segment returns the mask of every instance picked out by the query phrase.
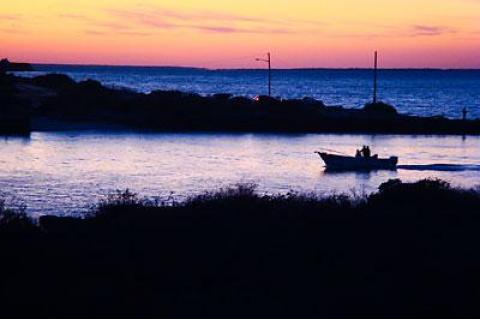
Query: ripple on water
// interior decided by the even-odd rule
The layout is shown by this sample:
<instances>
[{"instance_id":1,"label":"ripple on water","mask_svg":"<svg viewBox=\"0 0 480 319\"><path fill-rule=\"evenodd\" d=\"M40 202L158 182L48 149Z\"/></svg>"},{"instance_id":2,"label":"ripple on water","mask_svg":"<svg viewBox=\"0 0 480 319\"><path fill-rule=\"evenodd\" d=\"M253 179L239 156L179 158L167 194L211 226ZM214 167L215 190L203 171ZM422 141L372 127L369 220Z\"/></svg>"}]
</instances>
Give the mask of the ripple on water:
<instances>
[{"instance_id":1,"label":"ripple on water","mask_svg":"<svg viewBox=\"0 0 480 319\"><path fill-rule=\"evenodd\" d=\"M441 178L458 185L471 187L480 183L480 137L407 136L385 135L343 135L321 134L289 135L257 134L162 134L79 132L63 133L34 133L28 143L23 139L12 138L1 142L3 151L0 155L0 188L4 197L14 197L23 201L33 214L70 213L85 210L115 191L128 189L152 198L170 198L172 191L176 199L181 200L188 196L240 183L258 183L258 192L267 194L286 193L291 191L312 192L320 194L341 193L368 193L376 190L379 185L391 178L400 178L406 181L413 181L423 178ZM321 148L334 149L343 153L351 154L362 145L369 145L382 156L398 155L403 169L365 173L325 173L320 159L312 152Z\"/></svg>"}]
</instances>

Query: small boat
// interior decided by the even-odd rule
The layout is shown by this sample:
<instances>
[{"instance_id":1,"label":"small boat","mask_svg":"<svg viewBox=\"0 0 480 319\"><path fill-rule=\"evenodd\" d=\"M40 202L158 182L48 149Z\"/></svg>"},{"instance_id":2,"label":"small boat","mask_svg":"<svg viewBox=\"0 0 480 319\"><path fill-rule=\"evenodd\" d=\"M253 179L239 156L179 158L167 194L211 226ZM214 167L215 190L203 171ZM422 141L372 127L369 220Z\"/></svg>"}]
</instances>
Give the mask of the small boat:
<instances>
[{"instance_id":1,"label":"small boat","mask_svg":"<svg viewBox=\"0 0 480 319\"><path fill-rule=\"evenodd\" d=\"M315 152L320 156L325 163L327 170L341 170L345 171L366 170L396 170L398 162L398 157L380 158L376 155L370 157L358 156L348 156L338 155L322 152Z\"/></svg>"}]
</instances>

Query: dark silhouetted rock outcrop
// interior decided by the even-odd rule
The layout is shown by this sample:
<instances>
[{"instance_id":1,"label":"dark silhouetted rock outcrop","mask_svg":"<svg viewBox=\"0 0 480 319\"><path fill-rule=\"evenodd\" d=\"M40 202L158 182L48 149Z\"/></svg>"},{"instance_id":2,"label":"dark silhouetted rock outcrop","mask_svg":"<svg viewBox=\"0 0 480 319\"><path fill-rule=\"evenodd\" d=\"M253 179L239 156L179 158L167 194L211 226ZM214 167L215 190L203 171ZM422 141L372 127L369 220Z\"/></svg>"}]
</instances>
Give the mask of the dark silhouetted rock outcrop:
<instances>
[{"instance_id":1,"label":"dark silhouetted rock outcrop","mask_svg":"<svg viewBox=\"0 0 480 319\"><path fill-rule=\"evenodd\" d=\"M0 73L2 72L15 71L34 71L34 69L30 64L26 63L19 63L11 62L7 59L4 59L0 60Z\"/></svg>"},{"instance_id":2,"label":"dark silhouetted rock outcrop","mask_svg":"<svg viewBox=\"0 0 480 319\"><path fill-rule=\"evenodd\" d=\"M54 119L58 121L76 122L106 123L141 129L164 131L221 131L244 132L292 132L385 133L408 134L480 134L480 120L454 120L441 117L422 117L399 114L394 107L384 103L368 104L362 109L325 106L323 102L311 98L297 99L279 99L267 96L260 96L254 99L242 97L233 97L229 94L219 94L208 96L177 91L154 91L149 94L138 93L133 91L104 87L99 81L89 80L77 83L65 75L55 74L28 79L17 77L13 78L16 88L21 90L23 98L29 101L35 117Z\"/></svg>"},{"instance_id":3,"label":"dark silhouetted rock outcrop","mask_svg":"<svg viewBox=\"0 0 480 319\"><path fill-rule=\"evenodd\" d=\"M397 115L398 113L394 106L391 105L383 102L377 102L375 103L369 103L364 106L364 111L374 114L381 115Z\"/></svg>"}]
</instances>

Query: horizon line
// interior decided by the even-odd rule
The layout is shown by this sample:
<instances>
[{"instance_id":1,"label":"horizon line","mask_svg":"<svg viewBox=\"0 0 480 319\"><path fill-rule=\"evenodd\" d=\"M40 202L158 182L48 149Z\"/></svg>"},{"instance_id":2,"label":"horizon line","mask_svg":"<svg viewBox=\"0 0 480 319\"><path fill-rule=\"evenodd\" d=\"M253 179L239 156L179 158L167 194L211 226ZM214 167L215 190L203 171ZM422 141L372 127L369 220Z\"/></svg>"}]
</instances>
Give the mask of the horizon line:
<instances>
[{"instance_id":1,"label":"horizon line","mask_svg":"<svg viewBox=\"0 0 480 319\"><path fill-rule=\"evenodd\" d=\"M217 71L255 70L265 70L265 68L252 68L244 67L237 68L233 67L217 68L202 67L196 66L167 65L125 64L108 64L86 63L45 63L41 62L37 63L21 62L13 62L16 63L28 63L34 66L36 65L41 66L64 66L87 67L113 67L136 68L159 68L182 69ZM379 67L378 70L429 70L452 71L480 71L480 66L478 67L401 67ZM273 67L272 70L282 71L297 70L372 70L374 67L317 67L314 66L310 67L281 67L277 68Z\"/></svg>"}]
</instances>

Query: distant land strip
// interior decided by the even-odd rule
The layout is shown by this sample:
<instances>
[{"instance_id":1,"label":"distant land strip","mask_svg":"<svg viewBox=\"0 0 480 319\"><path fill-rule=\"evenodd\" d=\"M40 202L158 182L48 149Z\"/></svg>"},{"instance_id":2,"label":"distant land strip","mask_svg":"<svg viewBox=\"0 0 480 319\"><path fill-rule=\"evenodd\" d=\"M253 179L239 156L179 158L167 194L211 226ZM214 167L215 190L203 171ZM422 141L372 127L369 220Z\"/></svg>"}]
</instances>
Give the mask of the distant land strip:
<instances>
[{"instance_id":1,"label":"distant land strip","mask_svg":"<svg viewBox=\"0 0 480 319\"><path fill-rule=\"evenodd\" d=\"M13 75L4 72L0 77L0 89L2 93L2 108L0 112L0 132L20 132L76 129L80 127L93 128L123 128L156 131L192 132L199 131L228 132L316 133L359 133L382 134L480 134L480 119L449 119L442 116L421 117L402 114L398 113L395 107L382 102L368 103L361 109L325 105L322 101L310 98L298 99L278 99L266 96L260 96L254 99L221 93L208 96L177 91L164 91L158 90L145 94L125 89L109 88L94 80L78 82L63 74L51 74L28 78Z\"/></svg>"}]
</instances>

